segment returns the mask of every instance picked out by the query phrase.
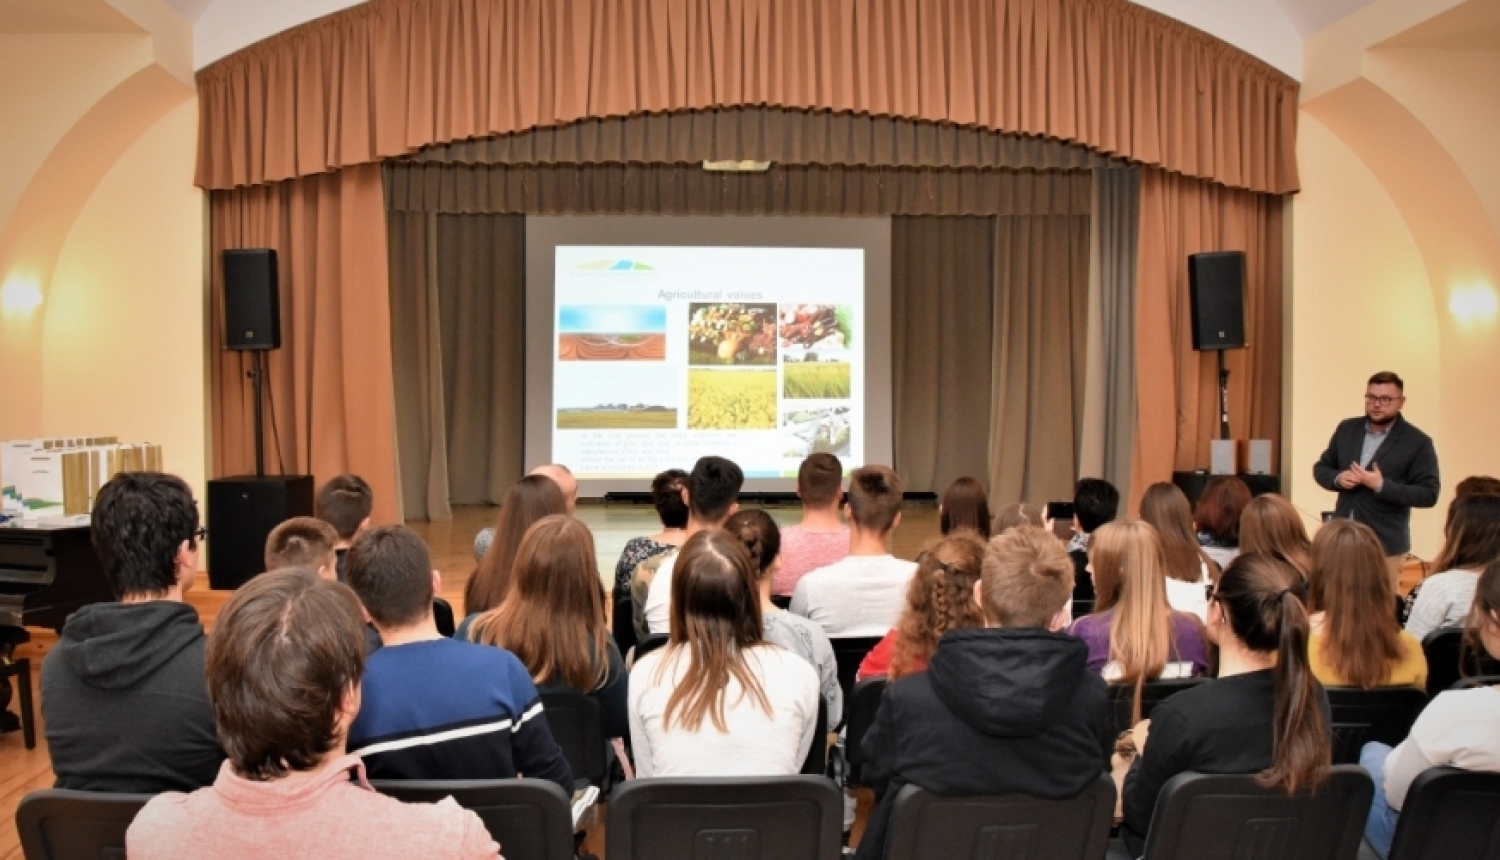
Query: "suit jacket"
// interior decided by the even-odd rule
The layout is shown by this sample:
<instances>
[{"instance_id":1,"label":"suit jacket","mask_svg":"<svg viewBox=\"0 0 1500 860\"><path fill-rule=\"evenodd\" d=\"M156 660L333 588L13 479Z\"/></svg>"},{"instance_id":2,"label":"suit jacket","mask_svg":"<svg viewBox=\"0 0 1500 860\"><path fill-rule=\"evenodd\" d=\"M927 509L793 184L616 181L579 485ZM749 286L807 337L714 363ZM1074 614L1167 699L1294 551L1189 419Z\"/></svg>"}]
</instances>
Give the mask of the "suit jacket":
<instances>
[{"instance_id":1,"label":"suit jacket","mask_svg":"<svg viewBox=\"0 0 1500 860\"><path fill-rule=\"evenodd\" d=\"M1341 421L1328 446L1314 467L1314 477L1319 485L1338 494L1336 516L1351 518L1369 525L1380 539L1386 555L1401 555L1410 551L1410 509L1414 507L1429 508L1436 505L1440 488L1438 460L1430 437L1398 415L1372 459L1380 468L1385 483L1378 494L1361 485L1348 490L1340 489L1335 482L1338 474L1360 459L1367 419L1362 416Z\"/></svg>"}]
</instances>

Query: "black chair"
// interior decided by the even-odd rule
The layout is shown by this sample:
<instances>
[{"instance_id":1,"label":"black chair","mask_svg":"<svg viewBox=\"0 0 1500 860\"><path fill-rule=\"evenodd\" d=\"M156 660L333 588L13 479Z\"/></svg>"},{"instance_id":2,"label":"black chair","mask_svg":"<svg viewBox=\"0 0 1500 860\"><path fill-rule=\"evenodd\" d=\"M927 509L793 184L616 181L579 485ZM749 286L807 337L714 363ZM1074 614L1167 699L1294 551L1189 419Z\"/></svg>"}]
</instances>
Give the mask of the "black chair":
<instances>
[{"instance_id":1,"label":"black chair","mask_svg":"<svg viewBox=\"0 0 1500 860\"><path fill-rule=\"evenodd\" d=\"M16 825L24 857L31 860L125 860L125 832L138 812L154 796L147 794L117 794L54 789L33 791L23 798L16 811Z\"/></svg>"},{"instance_id":2,"label":"black chair","mask_svg":"<svg viewBox=\"0 0 1500 860\"><path fill-rule=\"evenodd\" d=\"M880 642L883 637L847 637L830 639L835 658L838 681L842 691L844 701L848 702L851 696L859 666L871 650Z\"/></svg>"},{"instance_id":3,"label":"black chair","mask_svg":"<svg viewBox=\"0 0 1500 860\"><path fill-rule=\"evenodd\" d=\"M1375 788L1368 773L1354 764L1335 766L1317 792L1288 795L1277 789L1259 786L1254 775L1209 775L1185 772L1172 778L1162 790L1155 807L1145 847L1145 860L1200 860L1204 858L1233 858L1237 860L1355 860Z\"/></svg>"},{"instance_id":4,"label":"black chair","mask_svg":"<svg viewBox=\"0 0 1500 860\"><path fill-rule=\"evenodd\" d=\"M1478 648L1464 646L1463 642L1465 630L1461 628L1443 628L1428 634L1424 639L1422 645L1428 668L1427 692L1430 697L1450 688L1463 677L1500 674L1500 663Z\"/></svg>"},{"instance_id":5,"label":"black chair","mask_svg":"<svg viewBox=\"0 0 1500 860\"><path fill-rule=\"evenodd\" d=\"M1428 702L1428 695L1418 687L1391 687L1366 690L1346 687L1330 687L1326 689L1331 707L1334 737L1333 764L1358 764L1361 748L1368 742L1377 741L1394 747L1406 739L1417 717Z\"/></svg>"},{"instance_id":6,"label":"black chair","mask_svg":"<svg viewBox=\"0 0 1500 860\"><path fill-rule=\"evenodd\" d=\"M660 858L776 858L780 860L829 860L841 854L843 797L832 781L820 776L794 776L751 778L683 778L639 779L622 784L610 798L606 831L606 856L611 860L656 860Z\"/></svg>"},{"instance_id":7,"label":"black chair","mask_svg":"<svg viewBox=\"0 0 1500 860\"><path fill-rule=\"evenodd\" d=\"M827 771L828 735L828 712L826 700L820 695L813 739L801 769L799 773L807 775L822 775Z\"/></svg>"},{"instance_id":8,"label":"black chair","mask_svg":"<svg viewBox=\"0 0 1500 860\"><path fill-rule=\"evenodd\" d=\"M633 621L633 606L630 594L627 590L623 593L615 593L612 598L612 631L618 651L623 655L629 653L630 649L637 646L638 640Z\"/></svg>"},{"instance_id":9,"label":"black chair","mask_svg":"<svg viewBox=\"0 0 1500 860\"><path fill-rule=\"evenodd\" d=\"M15 677L18 691L18 709L24 746L28 751L36 747L36 732L31 683L31 666L28 658L13 658L15 648L30 641L30 635L23 627L9 626L0 626L0 685L5 685L0 700L0 714L9 700L9 679Z\"/></svg>"},{"instance_id":10,"label":"black chair","mask_svg":"<svg viewBox=\"0 0 1500 860\"><path fill-rule=\"evenodd\" d=\"M866 786L863 775L863 767L866 761L862 746L864 737L875 721L887 684L887 678L877 677L860 682L856 685L852 694L846 701L847 723L845 752L849 767L848 782L850 786Z\"/></svg>"},{"instance_id":11,"label":"black chair","mask_svg":"<svg viewBox=\"0 0 1500 860\"><path fill-rule=\"evenodd\" d=\"M571 800L557 784L545 780L520 778L507 780L437 781L380 780L370 783L377 791L404 802L435 802L451 796L461 806L477 813L507 860L572 860L575 846Z\"/></svg>"},{"instance_id":12,"label":"black chair","mask_svg":"<svg viewBox=\"0 0 1500 860\"><path fill-rule=\"evenodd\" d=\"M602 713L598 702L590 696L568 691L542 693L540 697L552 736L562 750L574 778L586 778L594 787L604 788L609 766L607 743L602 724Z\"/></svg>"},{"instance_id":13,"label":"black chair","mask_svg":"<svg viewBox=\"0 0 1500 860\"><path fill-rule=\"evenodd\" d=\"M632 660L632 665L639 662L646 655L666 645L669 640L669 634L652 634L637 642Z\"/></svg>"},{"instance_id":14,"label":"black chair","mask_svg":"<svg viewBox=\"0 0 1500 860\"><path fill-rule=\"evenodd\" d=\"M1205 683L1209 679L1201 678L1188 678L1150 681L1143 685L1141 700L1141 719L1147 719L1157 705L1176 694ZM1111 738L1133 727L1132 717L1134 694L1134 684L1113 684L1108 687Z\"/></svg>"},{"instance_id":15,"label":"black chair","mask_svg":"<svg viewBox=\"0 0 1500 860\"><path fill-rule=\"evenodd\" d=\"M433 602L434 617L437 629L442 636L451 638L456 630L455 616L451 605L443 597L434 597Z\"/></svg>"},{"instance_id":16,"label":"black chair","mask_svg":"<svg viewBox=\"0 0 1500 860\"><path fill-rule=\"evenodd\" d=\"M1022 794L988 797L941 797L909 784L896 795L886 847L885 860L924 860L930 858L985 860L992 858L1014 858L1024 860L1097 860L1105 855L1117 793L1111 777L1103 774L1077 797L1067 800L1045 800Z\"/></svg>"},{"instance_id":17,"label":"black chair","mask_svg":"<svg viewBox=\"0 0 1500 860\"><path fill-rule=\"evenodd\" d=\"M1470 677L1462 678L1454 683L1449 689L1454 690L1470 689L1479 687L1500 685L1500 675L1483 675Z\"/></svg>"},{"instance_id":18,"label":"black chair","mask_svg":"<svg viewBox=\"0 0 1500 860\"><path fill-rule=\"evenodd\" d=\"M1454 857L1469 860L1500 860L1500 774L1464 771L1456 768L1443 767L1427 769L1412 783L1396 827L1388 860L1449 860Z\"/></svg>"},{"instance_id":19,"label":"black chair","mask_svg":"<svg viewBox=\"0 0 1500 860\"><path fill-rule=\"evenodd\" d=\"M783 610L789 610L791 601L791 597L789 596L771 595L770 599L773 605Z\"/></svg>"}]
</instances>

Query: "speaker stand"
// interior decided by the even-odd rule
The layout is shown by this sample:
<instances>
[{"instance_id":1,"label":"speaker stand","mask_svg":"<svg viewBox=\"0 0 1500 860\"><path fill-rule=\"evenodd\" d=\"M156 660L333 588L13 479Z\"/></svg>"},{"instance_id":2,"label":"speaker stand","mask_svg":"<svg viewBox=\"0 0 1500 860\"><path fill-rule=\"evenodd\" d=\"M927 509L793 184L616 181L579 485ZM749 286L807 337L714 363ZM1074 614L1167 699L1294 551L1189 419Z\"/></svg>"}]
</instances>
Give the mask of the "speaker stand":
<instances>
[{"instance_id":1,"label":"speaker stand","mask_svg":"<svg viewBox=\"0 0 1500 860\"><path fill-rule=\"evenodd\" d=\"M1230 439L1230 432L1228 398L1228 390L1229 372L1225 363L1224 350L1220 349L1216 351L1217 360L1220 416L1220 438L1224 440Z\"/></svg>"},{"instance_id":2,"label":"speaker stand","mask_svg":"<svg viewBox=\"0 0 1500 860\"><path fill-rule=\"evenodd\" d=\"M254 409L255 474L257 478L265 476L264 459L263 399L264 359L264 351L255 349L252 369L247 372L247 376L252 380Z\"/></svg>"}]
</instances>

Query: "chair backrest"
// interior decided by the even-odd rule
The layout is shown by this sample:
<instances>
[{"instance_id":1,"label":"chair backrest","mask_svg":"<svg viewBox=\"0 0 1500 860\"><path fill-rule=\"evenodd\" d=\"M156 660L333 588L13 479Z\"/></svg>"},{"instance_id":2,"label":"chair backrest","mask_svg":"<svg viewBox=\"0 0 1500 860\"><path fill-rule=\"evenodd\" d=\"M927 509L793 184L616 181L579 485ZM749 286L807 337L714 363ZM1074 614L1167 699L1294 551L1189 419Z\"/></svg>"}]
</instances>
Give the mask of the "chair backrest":
<instances>
[{"instance_id":1,"label":"chair backrest","mask_svg":"<svg viewBox=\"0 0 1500 860\"><path fill-rule=\"evenodd\" d=\"M810 775L823 775L827 769L828 731L828 712L826 700L820 695L813 739L801 769L799 773Z\"/></svg>"},{"instance_id":2,"label":"chair backrest","mask_svg":"<svg viewBox=\"0 0 1500 860\"><path fill-rule=\"evenodd\" d=\"M445 637L452 637L456 629L454 612L447 600L441 597L434 597L433 602L434 619L438 632Z\"/></svg>"},{"instance_id":3,"label":"chair backrest","mask_svg":"<svg viewBox=\"0 0 1500 860\"><path fill-rule=\"evenodd\" d=\"M1170 779L1157 799L1144 851L1147 860L1198 860L1202 858L1233 858L1237 860L1355 860L1375 788L1368 773L1356 765L1334 766L1323 784L1313 793L1303 792L1293 795L1259 785L1253 775L1209 775L1185 772Z\"/></svg>"},{"instance_id":4,"label":"chair backrest","mask_svg":"<svg viewBox=\"0 0 1500 860\"><path fill-rule=\"evenodd\" d=\"M1482 675L1458 679L1449 689L1454 690L1470 689L1480 687L1500 685L1500 675Z\"/></svg>"},{"instance_id":5,"label":"chair backrest","mask_svg":"<svg viewBox=\"0 0 1500 860\"><path fill-rule=\"evenodd\" d=\"M665 646L669 640L669 634L652 634L638 641L635 648L632 664L637 663L646 655Z\"/></svg>"},{"instance_id":6,"label":"chair backrest","mask_svg":"<svg viewBox=\"0 0 1500 860\"><path fill-rule=\"evenodd\" d=\"M1206 678L1187 678L1183 679L1157 680L1148 682L1142 686L1141 719L1147 719L1156 706L1173 695L1206 682ZM1110 708L1111 732L1110 737L1115 737L1133 727L1132 716L1134 696L1134 684L1113 684L1108 687Z\"/></svg>"},{"instance_id":7,"label":"chair backrest","mask_svg":"<svg viewBox=\"0 0 1500 860\"><path fill-rule=\"evenodd\" d=\"M887 685L887 678L878 677L859 682L855 687L851 696L845 700L847 704L846 756L849 766L849 785L854 786L864 785L862 770L866 759L862 749L863 738L874 723Z\"/></svg>"},{"instance_id":8,"label":"chair backrest","mask_svg":"<svg viewBox=\"0 0 1500 860\"><path fill-rule=\"evenodd\" d=\"M1450 688L1463 677L1500 674L1500 663L1478 649L1464 647L1463 642L1465 630L1461 628L1444 628L1429 633L1424 639L1422 645L1428 668L1427 692L1430 697Z\"/></svg>"},{"instance_id":9,"label":"chair backrest","mask_svg":"<svg viewBox=\"0 0 1500 860\"><path fill-rule=\"evenodd\" d=\"M1009 860L1096 860L1105 856L1117 796L1113 779L1106 773L1076 797L1068 800L1045 800L1022 794L986 797L940 797L914 785L904 786L896 797L886 847L885 860L918 860L922 858L943 858L947 860L987 860L1000 857Z\"/></svg>"},{"instance_id":10,"label":"chair backrest","mask_svg":"<svg viewBox=\"0 0 1500 860\"><path fill-rule=\"evenodd\" d=\"M590 696L568 691L542 693L540 697L551 734L561 749L575 778L586 778L592 785L602 788L608 771L607 740L604 736L601 709L598 702Z\"/></svg>"},{"instance_id":11,"label":"chair backrest","mask_svg":"<svg viewBox=\"0 0 1500 860\"><path fill-rule=\"evenodd\" d=\"M1427 769L1411 784L1398 821L1388 860L1448 860L1453 857L1468 860L1500 860L1500 774L1471 772L1454 768L1444 767Z\"/></svg>"},{"instance_id":12,"label":"chair backrest","mask_svg":"<svg viewBox=\"0 0 1500 860\"><path fill-rule=\"evenodd\" d=\"M662 858L698 860L828 860L841 854L843 796L831 780L820 776L799 775L780 777L734 778L666 778L633 780L618 787L610 798L606 831L606 856L611 860L636 860Z\"/></svg>"},{"instance_id":13,"label":"chair backrest","mask_svg":"<svg viewBox=\"0 0 1500 860\"><path fill-rule=\"evenodd\" d=\"M883 637L846 637L830 639L835 658L838 679L845 702L850 700L859 666L867 655Z\"/></svg>"},{"instance_id":14,"label":"chair backrest","mask_svg":"<svg viewBox=\"0 0 1500 860\"><path fill-rule=\"evenodd\" d=\"M154 796L147 794L116 794L55 789L33 791L22 799L16 811L16 824L24 857L28 860L125 860L125 832L138 812Z\"/></svg>"},{"instance_id":15,"label":"chair backrest","mask_svg":"<svg viewBox=\"0 0 1500 860\"><path fill-rule=\"evenodd\" d=\"M1366 690L1355 688L1328 687L1326 691L1330 702L1334 734L1333 763L1338 764L1358 764L1361 749L1367 742L1376 741L1394 747L1407 738L1415 720L1427 703L1428 697L1423 689L1415 687L1391 687Z\"/></svg>"},{"instance_id":16,"label":"chair backrest","mask_svg":"<svg viewBox=\"0 0 1500 860\"><path fill-rule=\"evenodd\" d=\"M612 599L612 632L617 648L621 655L629 653L630 649L637 645L638 639L633 621L633 608L631 595L627 592L620 594L615 594Z\"/></svg>"},{"instance_id":17,"label":"chair backrest","mask_svg":"<svg viewBox=\"0 0 1500 860\"><path fill-rule=\"evenodd\" d=\"M574 851L571 800L557 784L546 780L520 778L507 780L437 781L380 780L370 783L377 791L405 802L435 802L451 796L461 806L477 813L507 860L571 860Z\"/></svg>"}]
</instances>

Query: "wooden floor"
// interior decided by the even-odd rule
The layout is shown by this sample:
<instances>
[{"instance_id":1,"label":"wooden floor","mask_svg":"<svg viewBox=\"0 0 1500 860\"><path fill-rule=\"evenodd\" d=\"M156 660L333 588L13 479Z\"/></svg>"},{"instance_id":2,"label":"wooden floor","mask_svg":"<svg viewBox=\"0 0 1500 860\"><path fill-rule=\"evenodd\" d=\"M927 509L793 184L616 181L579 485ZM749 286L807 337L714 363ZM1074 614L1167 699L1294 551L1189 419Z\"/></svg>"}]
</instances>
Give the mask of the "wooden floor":
<instances>
[{"instance_id":1,"label":"wooden floor","mask_svg":"<svg viewBox=\"0 0 1500 860\"><path fill-rule=\"evenodd\" d=\"M31 628L32 641L18 649L16 656L32 660L32 688L37 700L38 743L35 750L25 750L20 732L0 735L0 860L21 860L22 856L15 827L15 808L23 796L33 790L52 786L53 778L41 722L38 673L43 660L57 640L51 630ZM461 607L463 589L475 564L471 549L474 535L480 528L491 525L498 508L478 506L454 508L454 519L447 522L411 522L411 526L429 543L435 567L443 573L443 594L456 609ZM583 502L576 515L593 530L602 580L610 583L621 548L632 537L654 533L661 528L650 506L590 504ZM938 535L938 517L934 506L914 506L903 512L903 523L894 536L894 553L905 558L914 558L921 547ZM188 602L196 607L209 630L231 592L208 590L206 576L200 575L195 589L188 593ZM591 827L585 850L603 858L603 826ZM795 523L800 512L794 507L767 509L781 525ZM870 803L868 792L863 792L856 829L857 836L867 815ZM12 696L12 711L19 708L18 696Z\"/></svg>"}]
</instances>

